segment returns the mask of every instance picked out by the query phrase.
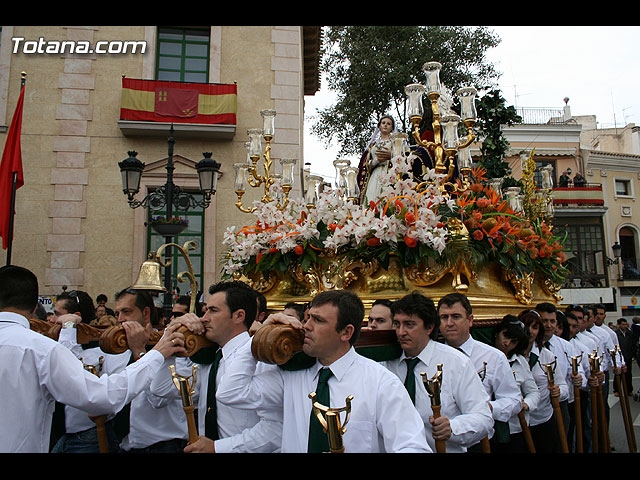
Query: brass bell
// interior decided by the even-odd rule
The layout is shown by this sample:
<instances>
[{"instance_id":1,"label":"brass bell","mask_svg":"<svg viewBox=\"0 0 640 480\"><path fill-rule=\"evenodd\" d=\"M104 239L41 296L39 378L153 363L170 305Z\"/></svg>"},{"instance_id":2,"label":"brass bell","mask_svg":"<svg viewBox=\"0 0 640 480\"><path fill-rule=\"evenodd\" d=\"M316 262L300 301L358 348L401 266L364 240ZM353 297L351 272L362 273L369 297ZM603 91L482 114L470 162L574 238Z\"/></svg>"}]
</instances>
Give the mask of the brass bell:
<instances>
[{"instance_id":1,"label":"brass bell","mask_svg":"<svg viewBox=\"0 0 640 480\"><path fill-rule=\"evenodd\" d=\"M161 265L157 258L156 252L150 252L146 261L141 265L138 278L135 284L131 288L135 289L156 291L165 293L167 291L161 280Z\"/></svg>"}]
</instances>

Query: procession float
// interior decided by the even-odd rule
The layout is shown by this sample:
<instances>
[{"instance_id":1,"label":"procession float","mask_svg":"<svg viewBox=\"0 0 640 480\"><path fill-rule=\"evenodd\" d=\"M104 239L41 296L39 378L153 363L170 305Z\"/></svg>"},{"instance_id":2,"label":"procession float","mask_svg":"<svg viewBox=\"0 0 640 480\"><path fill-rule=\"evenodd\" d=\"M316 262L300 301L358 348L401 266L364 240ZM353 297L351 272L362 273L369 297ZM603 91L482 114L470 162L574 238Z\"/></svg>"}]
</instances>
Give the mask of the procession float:
<instances>
[{"instance_id":1,"label":"procession float","mask_svg":"<svg viewBox=\"0 0 640 480\"><path fill-rule=\"evenodd\" d=\"M473 304L474 326L490 326L507 314L515 314L542 301L561 302L559 290L568 273L562 240L552 229L551 172L543 169L541 189L534 182L535 164L532 151L524 167L521 187L502 188L502 178L488 178L482 164L473 163L469 148L475 140L475 88L459 88L460 114L454 113L443 99L444 89L439 80L440 63L430 61L423 66L427 79L426 85L417 83L406 86L411 133L391 133L389 161L384 164L381 187L373 199L364 197L357 181L358 169L347 160L335 160L336 180L332 186L305 170L302 199L290 196L294 175L292 159L280 159L282 175L273 175L273 162L270 155L275 111L262 110L264 128L249 130L248 162L235 164L237 207L256 219L245 226L233 226L226 229L223 277L243 280L267 297L269 309L276 312L288 302L308 302L320 291L345 288L359 295L367 310L377 298L396 299L416 290L436 301L448 292L464 292ZM423 95L427 94L433 114L432 140L423 140L419 127L423 117ZM264 195L247 208L241 200L247 188L264 187Z\"/></svg>"}]
</instances>

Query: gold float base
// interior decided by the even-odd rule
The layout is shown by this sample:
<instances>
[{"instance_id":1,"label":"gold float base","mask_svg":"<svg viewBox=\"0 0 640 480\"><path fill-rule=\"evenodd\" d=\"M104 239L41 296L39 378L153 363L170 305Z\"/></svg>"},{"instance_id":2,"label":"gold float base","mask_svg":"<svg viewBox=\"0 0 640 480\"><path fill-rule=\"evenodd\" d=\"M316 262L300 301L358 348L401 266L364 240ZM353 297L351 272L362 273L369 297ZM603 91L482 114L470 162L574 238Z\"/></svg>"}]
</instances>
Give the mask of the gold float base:
<instances>
[{"instance_id":1,"label":"gold float base","mask_svg":"<svg viewBox=\"0 0 640 480\"><path fill-rule=\"evenodd\" d=\"M488 264L477 273L464 266L455 268L403 269L396 260L391 262L388 269L384 269L374 261L367 263L359 262L335 261L324 267L313 266L306 271L272 272L268 275L237 276L265 295L269 312L281 311L288 302L307 303L320 291L335 289L346 289L358 295L364 303L366 315L376 299L398 299L413 291L417 291L430 298L436 303L445 295L454 292L464 293L472 303L475 327L487 327L495 325L507 314L517 315L522 311L542 302L548 302L558 305L562 300L553 286L545 285L544 281L532 275L523 279L517 277L497 263Z\"/></svg>"}]
</instances>

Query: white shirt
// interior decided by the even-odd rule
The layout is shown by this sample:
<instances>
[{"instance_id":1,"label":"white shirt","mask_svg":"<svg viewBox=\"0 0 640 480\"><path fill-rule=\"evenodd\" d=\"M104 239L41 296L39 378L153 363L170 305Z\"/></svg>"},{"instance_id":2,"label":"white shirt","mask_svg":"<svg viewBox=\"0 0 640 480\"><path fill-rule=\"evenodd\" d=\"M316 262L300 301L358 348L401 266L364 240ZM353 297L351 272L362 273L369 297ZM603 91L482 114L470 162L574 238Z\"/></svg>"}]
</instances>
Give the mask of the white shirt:
<instances>
[{"instance_id":1,"label":"white shirt","mask_svg":"<svg viewBox=\"0 0 640 480\"><path fill-rule=\"evenodd\" d=\"M432 414L431 401L420 374L424 371L429 380L437 373L437 364L442 364L442 386L440 395L441 415L449 419L452 435L446 443L446 453L466 452L467 448L479 442L485 437L493 433L493 418L488 404L489 398L469 358L458 350L433 340L429 340L426 346L418 356L419 361L414 369L415 374L416 392L415 405L423 420L427 440L431 448L435 452L435 442L432 435L432 428L429 418ZM399 359L380 363L397 375L403 384L408 370L404 352Z\"/></svg>"},{"instance_id":2,"label":"white shirt","mask_svg":"<svg viewBox=\"0 0 640 480\"><path fill-rule=\"evenodd\" d=\"M601 364L601 368L603 372L605 372L613 368L613 363L611 357L611 351L615 349L615 344L609 334L602 326L598 326L594 324L590 329L591 333L598 337L601 343L604 350L603 358ZM620 360L620 355L616 359L617 366L621 366L625 362Z\"/></svg>"},{"instance_id":3,"label":"white shirt","mask_svg":"<svg viewBox=\"0 0 640 480\"><path fill-rule=\"evenodd\" d=\"M530 409L530 425L533 426L541 424L549 420L553 414L553 408L548 387L549 384L545 369L542 365L552 364L556 360L556 356L548 349L544 347L540 348L535 343L527 357L527 364L532 353L536 354L538 358L537 362L531 369L532 374L538 386L540 394L540 400L536 409ZM568 387L565 380L564 375L555 374L554 377L554 382L560 389L560 393L559 400L562 401L568 398Z\"/></svg>"},{"instance_id":4,"label":"white shirt","mask_svg":"<svg viewBox=\"0 0 640 480\"><path fill-rule=\"evenodd\" d=\"M126 451L133 449L146 448L159 442L177 439L188 440L188 426L181 398L171 398L161 402L154 402L150 391L151 377L145 385L144 390L132 400L130 408L129 423L129 433L125 436L120 444L121 448ZM182 357L174 358L177 373L186 376L191 375L191 365L189 359Z\"/></svg>"},{"instance_id":5,"label":"white shirt","mask_svg":"<svg viewBox=\"0 0 640 480\"><path fill-rule=\"evenodd\" d=\"M607 358L609 354L605 351L605 347L602 342L601 338L591 331L583 330L577 334L577 338L588 347L592 350L590 351L589 355L596 353L599 360L600 367L600 371L605 371L605 367L607 362Z\"/></svg>"},{"instance_id":6,"label":"white shirt","mask_svg":"<svg viewBox=\"0 0 640 480\"><path fill-rule=\"evenodd\" d=\"M62 328L59 333L58 342L71 350L82 362L84 366L94 366L102 374L112 375L125 369L129 362L131 355L130 350L116 355L104 353L100 347L83 349L82 345L77 343L77 328ZM75 408L71 406L66 405L64 414L65 424L65 432L67 434L80 432L95 427L95 423L86 412ZM108 415L107 420L112 419L116 413Z\"/></svg>"},{"instance_id":7,"label":"white shirt","mask_svg":"<svg viewBox=\"0 0 640 480\"><path fill-rule=\"evenodd\" d=\"M576 352L575 347L568 341L556 335L553 335L549 340L551 352L556 356L557 360L556 375L560 375L562 371L565 372L565 381L568 387L568 397L567 399L570 403L574 401L574 393L572 375L573 371L571 357L576 357L580 354ZM587 380L581 363L578 363L578 372L576 372L582 376L582 385L583 387L587 385Z\"/></svg>"},{"instance_id":8,"label":"white shirt","mask_svg":"<svg viewBox=\"0 0 640 480\"><path fill-rule=\"evenodd\" d=\"M256 409L243 409L229 406L217 401L217 421L220 438L214 442L216 453L269 453L278 451L281 443L282 429L282 408L268 410ZM200 434L204 436L205 432L205 417L207 409L207 395L209 383L210 364L197 364L197 377L192 398L193 402L198 408L198 429ZM216 385L219 385L225 373L236 357L236 353L239 347L251 342L251 338L246 331L229 340L222 348L223 355L216 373ZM153 404L163 398L174 398L180 394L172 382L168 368L173 362L172 357L165 362L166 372L162 369L151 384L151 394L159 400L153 400ZM278 366L261 363L259 369L274 369ZM190 372L185 376L190 376L193 372L189 366ZM190 365L194 364L189 360Z\"/></svg>"},{"instance_id":9,"label":"white shirt","mask_svg":"<svg viewBox=\"0 0 640 480\"><path fill-rule=\"evenodd\" d=\"M28 319L21 315L8 312L0 312L0 384L2 388L0 396L0 452L47 453L49 448L51 422L55 401L78 408L92 415L110 414L121 410L142 388L164 361L163 355L156 351L151 351L141 359L118 374L98 377L84 369L82 363L64 346L40 333L31 331Z\"/></svg>"},{"instance_id":10,"label":"white shirt","mask_svg":"<svg viewBox=\"0 0 640 480\"><path fill-rule=\"evenodd\" d=\"M358 354L352 346L347 353L330 365L333 375L328 381L330 393L330 408L344 408L348 395L353 395L351 406L351 416L343 436L345 452L373 453L386 452L433 452L426 440L423 423L404 386L395 375L379 364ZM255 376L257 362L253 356L249 342L238 351L238 358L228 371L218 387L217 398L219 402L246 408L252 408L281 406L284 410L282 444L282 453L307 453L309 425L312 403L308 395L316 390L318 374L322 366L319 362L307 369L292 371L276 368ZM344 411L341 417L341 425L344 421Z\"/></svg>"},{"instance_id":11,"label":"white shirt","mask_svg":"<svg viewBox=\"0 0 640 480\"><path fill-rule=\"evenodd\" d=\"M538 386L535 381L532 374L526 359L522 355L514 354L508 360L515 377L517 385L520 390L523 401L528 405L529 409L524 411L525 418L528 425L530 421L529 412L537 407L540 399L540 394ZM510 433L520 433L522 428L517 414L509 420L509 427Z\"/></svg>"},{"instance_id":12,"label":"white shirt","mask_svg":"<svg viewBox=\"0 0 640 480\"><path fill-rule=\"evenodd\" d=\"M503 352L485 343L470 338L459 347L471 360L476 372L480 377L487 393L491 400L492 414L495 421L507 422L522 409L521 394L506 357Z\"/></svg>"}]
</instances>

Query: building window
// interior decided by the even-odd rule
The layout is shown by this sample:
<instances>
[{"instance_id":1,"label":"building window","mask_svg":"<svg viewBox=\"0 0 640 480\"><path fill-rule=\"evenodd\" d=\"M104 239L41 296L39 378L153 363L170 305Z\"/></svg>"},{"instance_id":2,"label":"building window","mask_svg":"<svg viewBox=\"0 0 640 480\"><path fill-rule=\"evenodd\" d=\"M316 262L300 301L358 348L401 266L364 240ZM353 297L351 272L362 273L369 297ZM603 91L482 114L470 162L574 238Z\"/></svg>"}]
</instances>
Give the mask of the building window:
<instances>
[{"instance_id":1,"label":"building window","mask_svg":"<svg viewBox=\"0 0 640 480\"><path fill-rule=\"evenodd\" d=\"M570 277L566 279L563 288L595 288L608 286L608 278L606 272L604 248L604 239L603 228L601 224L564 225L562 228L567 234L565 245L568 262L568 267L572 273Z\"/></svg>"},{"instance_id":2,"label":"building window","mask_svg":"<svg viewBox=\"0 0 640 480\"><path fill-rule=\"evenodd\" d=\"M188 241L195 241L196 249L187 252L191 261L199 291L203 291L202 284L203 265L204 259L203 253L204 231L204 208L196 207L186 213L175 211L171 215L186 218L189 222L188 227L178 235L173 238L172 242L182 246ZM178 282L177 275L181 272L189 272L184 256L173 246L171 250L172 256L171 269L174 295L178 293L182 295L190 293L190 283L186 275L183 282ZM155 232L152 228L148 226L147 233L147 251L157 251L159 247L165 243L165 237ZM166 216L166 210L149 210L148 219L152 216ZM202 201L202 194L191 192L196 201Z\"/></svg>"},{"instance_id":3,"label":"building window","mask_svg":"<svg viewBox=\"0 0 640 480\"><path fill-rule=\"evenodd\" d=\"M196 28L162 27L158 27L158 43L156 65L156 80L166 81L208 83L209 75L209 55L210 31L208 27L200 29Z\"/></svg>"},{"instance_id":4,"label":"building window","mask_svg":"<svg viewBox=\"0 0 640 480\"><path fill-rule=\"evenodd\" d=\"M631 187L631 182L627 179L614 179L615 188L616 196L631 196L633 195Z\"/></svg>"}]
</instances>

